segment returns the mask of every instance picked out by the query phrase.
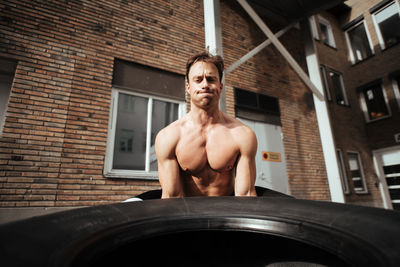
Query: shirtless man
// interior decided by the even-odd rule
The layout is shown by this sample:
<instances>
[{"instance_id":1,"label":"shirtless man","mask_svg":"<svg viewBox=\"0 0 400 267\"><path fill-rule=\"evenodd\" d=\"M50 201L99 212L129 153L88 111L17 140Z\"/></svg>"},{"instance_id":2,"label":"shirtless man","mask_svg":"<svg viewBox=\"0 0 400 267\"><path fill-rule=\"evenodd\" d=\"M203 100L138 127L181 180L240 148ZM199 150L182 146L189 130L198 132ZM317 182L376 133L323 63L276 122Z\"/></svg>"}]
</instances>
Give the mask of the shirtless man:
<instances>
[{"instance_id":1,"label":"shirtless man","mask_svg":"<svg viewBox=\"0 0 400 267\"><path fill-rule=\"evenodd\" d=\"M218 56L213 56L207 53L202 53L194 56L189 59L186 66L186 89L191 98L191 110L182 118L172 123L160 131L157 136L155 146L158 163L159 180L162 188L162 198L200 196L256 196L256 192L254 187L256 174L255 157L257 149L257 140L253 131L239 121L226 115L219 110L218 103L223 86L221 82L224 64L222 58Z\"/></svg>"}]
</instances>

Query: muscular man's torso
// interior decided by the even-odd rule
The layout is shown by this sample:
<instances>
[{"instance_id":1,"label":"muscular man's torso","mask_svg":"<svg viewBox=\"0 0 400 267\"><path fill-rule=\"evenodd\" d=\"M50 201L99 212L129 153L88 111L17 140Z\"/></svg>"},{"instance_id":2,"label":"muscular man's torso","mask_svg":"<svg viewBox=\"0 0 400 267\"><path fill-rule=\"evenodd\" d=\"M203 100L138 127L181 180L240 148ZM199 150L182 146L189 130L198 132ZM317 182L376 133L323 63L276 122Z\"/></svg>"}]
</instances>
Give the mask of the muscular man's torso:
<instances>
[{"instance_id":1,"label":"muscular man's torso","mask_svg":"<svg viewBox=\"0 0 400 267\"><path fill-rule=\"evenodd\" d=\"M235 139L235 127L239 127L235 121L231 120L224 124L217 124L206 128L194 125L189 122L181 122L179 128L180 137L175 149L177 161L180 167L181 177L184 190L188 195L206 195L210 196L217 195L229 195L233 194L234 188L233 171L239 155L239 149Z\"/></svg>"}]
</instances>

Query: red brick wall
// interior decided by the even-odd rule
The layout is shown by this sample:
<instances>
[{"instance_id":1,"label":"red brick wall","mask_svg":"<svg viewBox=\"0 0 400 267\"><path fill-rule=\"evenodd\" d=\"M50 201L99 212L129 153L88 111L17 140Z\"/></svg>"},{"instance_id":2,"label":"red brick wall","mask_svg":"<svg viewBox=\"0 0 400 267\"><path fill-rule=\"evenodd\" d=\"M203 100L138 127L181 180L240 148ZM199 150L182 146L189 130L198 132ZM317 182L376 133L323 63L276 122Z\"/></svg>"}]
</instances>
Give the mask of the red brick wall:
<instances>
[{"instance_id":1,"label":"red brick wall","mask_svg":"<svg viewBox=\"0 0 400 267\"><path fill-rule=\"evenodd\" d=\"M0 8L0 57L16 59L18 64L10 96L5 126L0 141L0 205L4 207L25 206L78 206L117 202L147 190L159 188L158 181L104 178L103 174L110 102L113 61L115 57L178 73L183 74L186 60L192 53L202 50L204 46L204 33L202 1L58 1L15 1L1 1ZM275 49L270 46L227 77L226 82L229 115L234 115L233 87L266 93L279 98L282 112L282 127L291 194L297 197L312 199L330 199L314 108L309 100L311 94ZM221 1L223 31L224 55L228 66L266 38L237 4L230 1ZM298 30L293 30L283 38L304 67L303 50L300 42L293 42L293 38L300 40Z\"/></svg>"}]
</instances>

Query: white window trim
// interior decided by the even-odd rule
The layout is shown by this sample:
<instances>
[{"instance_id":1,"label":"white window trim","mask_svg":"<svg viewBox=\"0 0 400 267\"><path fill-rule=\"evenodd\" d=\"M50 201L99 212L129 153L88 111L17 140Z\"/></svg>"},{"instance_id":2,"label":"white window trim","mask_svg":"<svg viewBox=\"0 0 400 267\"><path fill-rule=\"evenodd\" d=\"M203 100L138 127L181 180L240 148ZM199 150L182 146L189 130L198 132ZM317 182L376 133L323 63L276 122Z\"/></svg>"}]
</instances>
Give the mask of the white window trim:
<instances>
[{"instance_id":1,"label":"white window trim","mask_svg":"<svg viewBox=\"0 0 400 267\"><path fill-rule=\"evenodd\" d=\"M326 67L326 66L321 64L320 67L321 75L323 83L324 89L325 89L326 99L328 101L332 101L332 98L330 90L326 72L327 72Z\"/></svg>"},{"instance_id":2,"label":"white window trim","mask_svg":"<svg viewBox=\"0 0 400 267\"><path fill-rule=\"evenodd\" d=\"M335 37L334 39L333 31L332 27L329 21L321 16L318 16L319 22L320 24L324 24L327 28L328 30L329 40L332 41L327 44L327 45L332 46L330 47L336 48ZM325 41L324 43L326 44Z\"/></svg>"},{"instance_id":3,"label":"white window trim","mask_svg":"<svg viewBox=\"0 0 400 267\"><path fill-rule=\"evenodd\" d=\"M400 14L400 6L398 2L396 1L391 1L381 8L377 10L372 14L371 14L374 26L378 39L381 48L383 51L386 47L385 43L382 36L378 23L376 21L376 14L393 4L396 5L397 9L397 10Z\"/></svg>"},{"instance_id":4,"label":"white window trim","mask_svg":"<svg viewBox=\"0 0 400 267\"><path fill-rule=\"evenodd\" d=\"M400 87L399 89L400 83L399 85L400 79L399 77L399 82L395 79L392 79L392 86L394 93L396 101L397 102L399 111L400 111Z\"/></svg>"},{"instance_id":5,"label":"white window trim","mask_svg":"<svg viewBox=\"0 0 400 267\"><path fill-rule=\"evenodd\" d=\"M350 194L350 191L347 177L346 173L346 169L344 163L342 150L337 148L336 151L339 156L338 158L339 168L339 173L341 177L340 177L342 182L342 186L344 194Z\"/></svg>"},{"instance_id":6,"label":"white window trim","mask_svg":"<svg viewBox=\"0 0 400 267\"><path fill-rule=\"evenodd\" d=\"M364 20L361 20L360 22L354 25L345 31L345 36L346 42L348 47L350 60L352 64L356 64L356 63L364 61L366 58L361 59L363 60L357 61L356 62L356 58L353 52L352 45L349 37L348 32L352 30L356 27L357 27L361 24L363 24L367 36L368 42L372 55L374 55L375 54L373 46L371 39L371 37L366 24Z\"/></svg>"},{"instance_id":7,"label":"white window trim","mask_svg":"<svg viewBox=\"0 0 400 267\"><path fill-rule=\"evenodd\" d=\"M352 185L355 193L358 194L368 194L368 190L366 181L364 171L363 165L361 160L360 153L356 151L347 151L347 155L349 159L349 154L356 154L359 165L361 177L359 178L362 180L365 187L365 189L363 190L356 190L354 187L353 177L351 177L353 183ZM350 168L349 169L351 172Z\"/></svg>"},{"instance_id":8,"label":"white window trim","mask_svg":"<svg viewBox=\"0 0 400 267\"><path fill-rule=\"evenodd\" d=\"M380 84L382 91L385 103L388 111L388 115L383 116L375 119L370 120L366 102L365 97L363 92L360 93L360 103L362 111L363 111L364 117L367 123L373 122L388 118L392 116L391 110L389 104L388 99L385 88L384 88L383 84Z\"/></svg>"},{"instance_id":9,"label":"white window trim","mask_svg":"<svg viewBox=\"0 0 400 267\"><path fill-rule=\"evenodd\" d=\"M158 179L158 171L150 171L150 162L151 126L151 122L152 100L159 100L179 104L178 118L181 118L186 112L186 103L183 101L179 101L156 96L139 93L129 90L114 86L112 90L110 112L109 119L107 144L104 168L104 177L114 178L145 179L154 180ZM117 106L119 93L128 94L141 97L148 98L149 100L147 116L147 125L146 148L146 158L145 169L144 171L140 171L117 169L112 169L114 152L115 134L115 130L117 118Z\"/></svg>"},{"instance_id":10,"label":"white window trim","mask_svg":"<svg viewBox=\"0 0 400 267\"><path fill-rule=\"evenodd\" d=\"M313 38L317 40L320 40L319 34L317 28L317 24L315 18L315 16L311 16L307 19L309 19L309 23L310 25Z\"/></svg>"}]
</instances>

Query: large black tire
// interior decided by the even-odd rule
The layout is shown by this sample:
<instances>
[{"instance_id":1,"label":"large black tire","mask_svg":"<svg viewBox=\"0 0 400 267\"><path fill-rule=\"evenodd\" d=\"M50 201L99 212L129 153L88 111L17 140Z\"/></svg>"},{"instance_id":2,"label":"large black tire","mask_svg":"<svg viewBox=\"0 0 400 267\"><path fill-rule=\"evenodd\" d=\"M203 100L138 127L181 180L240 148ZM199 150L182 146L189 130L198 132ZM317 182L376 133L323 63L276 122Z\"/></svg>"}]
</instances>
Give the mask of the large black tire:
<instances>
[{"instance_id":1,"label":"large black tire","mask_svg":"<svg viewBox=\"0 0 400 267\"><path fill-rule=\"evenodd\" d=\"M153 200L107 205L66 211L7 224L0 226L1 266L133 266L138 265L153 266L311 266L379 266L400 266L400 212L364 207L279 197L195 197L179 199Z\"/></svg>"}]
</instances>

